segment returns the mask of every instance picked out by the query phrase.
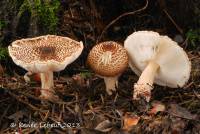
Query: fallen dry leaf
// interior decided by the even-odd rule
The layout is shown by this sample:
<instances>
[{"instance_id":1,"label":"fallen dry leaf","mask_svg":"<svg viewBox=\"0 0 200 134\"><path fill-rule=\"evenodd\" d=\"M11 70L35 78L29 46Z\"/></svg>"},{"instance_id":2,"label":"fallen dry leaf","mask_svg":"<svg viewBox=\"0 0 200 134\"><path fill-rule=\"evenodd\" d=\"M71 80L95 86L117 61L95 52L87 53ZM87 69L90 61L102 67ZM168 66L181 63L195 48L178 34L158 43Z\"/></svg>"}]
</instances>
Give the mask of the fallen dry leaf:
<instances>
[{"instance_id":1,"label":"fallen dry leaf","mask_svg":"<svg viewBox=\"0 0 200 134\"><path fill-rule=\"evenodd\" d=\"M18 81L17 78L13 77L11 77L11 79L13 82L17 82Z\"/></svg>"},{"instance_id":2,"label":"fallen dry leaf","mask_svg":"<svg viewBox=\"0 0 200 134\"><path fill-rule=\"evenodd\" d=\"M132 113L128 113L130 112L126 113L124 117L123 118L123 128L122 129L126 131L130 131L131 130L133 126L137 125L140 119L141 118L136 115Z\"/></svg>"},{"instance_id":3,"label":"fallen dry leaf","mask_svg":"<svg viewBox=\"0 0 200 134\"><path fill-rule=\"evenodd\" d=\"M25 115L24 111L20 110L22 111L17 111L17 112L9 116L8 115L8 119L12 119L12 120L16 121L22 118L23 118L24 114Z\"/></svg>"},{"instance_id":4,"label":"fallen dry leaf","mask_svg":"<svg viewBox=\"0 0 200 134\"><path fill-rule=\"evenodd\" d=\"M96 126L95 130L97 130L103 132L109 132L112 128L112 124L109 120L105 120L101 122Z\"/></svg>"},{"instance_id":5,"label":"fallen dry leaf","mask_svg":"<svg viewBox=\"0 0 200 134\"><path fill-rule=\"evenodd\" d=\"M170 107L169 111L168 111L170 115L182 118L193 120L195 120L197 116L190 113L187 109L180 106L176 104L170 104Z\"/></svg>"},{"instance_id":6,"label":"fallen dry leaf","mask_svg":"<svg viewBox=\"0 0 200 134\"><path fill-rule=\"evenodd\" d=\"M157 101L152 103L152 107L148 113L151 114L155 115L156 114L159 112L165 111L166 107L165 109L165 105L160 102Z\"/></svg>"},{"instance_id":7,"label":"fallen dry leaf","mask_svg":"<svg viewBox=\"0 0 200 134\"><path fill-rule=\"evenodd\" d=\"M88 80L85 78L80 75L82 74L77 74L72 76L72 81L73 79L74 83L81 87L89 87L89 80Z\"/></svg>"},{"instance_id":8,"label":"fallen dry leaf","mask_svg":"<svg viewBox=\"0 0 200 134\"><path fill-rule=\"evenodd\" d=\"M65 86L62 84L55 84L55 87L59 88L63 88Z\"/></svg>"}]
</instances>

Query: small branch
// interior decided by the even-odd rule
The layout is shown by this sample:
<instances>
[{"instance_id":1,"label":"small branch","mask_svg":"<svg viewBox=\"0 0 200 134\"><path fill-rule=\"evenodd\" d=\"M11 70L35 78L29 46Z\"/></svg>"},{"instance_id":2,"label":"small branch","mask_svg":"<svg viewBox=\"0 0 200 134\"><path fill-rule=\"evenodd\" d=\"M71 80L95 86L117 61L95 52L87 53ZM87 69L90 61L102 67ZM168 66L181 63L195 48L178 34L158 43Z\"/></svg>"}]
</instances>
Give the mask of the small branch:
<instances>
[{"instance_id":1,"label":"small branch","mask_svg":"<svg viewBox=\"0 0 200 134\"><path fill-rule=\"evenodd\" d=\"M0 118L0 127L2 125L2 121L3 119L6 115L8 111L11 106L11 104L9 104L4 111Z\"/></svg>"},{"instance_id":2,"label":"small branch","mask_svg":"<svg viewBox=\"0 0 200 134\"><path fill-rule=\"evenodd\" d=\"M144 10L148 7L148 5L149 1L147 0L146 1L146 2L145 6L135 11L131 12L127 12L119 16L115 19L110 22L103 30L101 34L97 39L96 43L98 43L102 37L103 35L109 27L115 23L120 19L123 17L130 15L135 15L135 14Z\"/></svg>"},{"instance_id":3,"label":"small branch","mask_svg":"<svg viewBox=\"0 0 200 134\"><path fill-rule=\"evenodd\" d=\"M166 15L170 20L176 28L181 34L183 34L183 30L179 27L173 19L169 14L165 8L164 10L163 10Z\"/></svg>"},{"instance_id":4,"label":"small branch","mask_svg":"<svg viewBox=\"0 0 200 134\"><path fill-rule=\"evenodd\" d=\"M183 34L183 30L179 27L173 19L169 14L167 11L166 1L164 0L158 0L160 7L160 9L164 10L163 11L169 19L180 33Z\"/></svg>"},{"instance_id":5,"label":"small branch","mask_svg":"<svg viewBox=\"0 0 200 134\"><path fill-rule=\"evenodd\" d=\"M200 99L200 94L198 94L193 88L193 92L195 96L199 99Z\"/></svg>"},{"instance_id":6,"label":"small branch","mask_svg":"<svg viewBox=\"0 0 200 134\"><path fill-rule=\"evenodd\" d=\"M173 113L167 111L168 114L172 116L184 119L197 122L200 123L200 121L199 120L187 117L184 117L177 114Z\"/></svg>"},{"instance_id":7,"label":"small branch","mask_svg":"<svg viewBox=\"0 0 200 134\"><path fill-rule=\"evenodd\" d=\"M7 93L18 101L28 106L30 106L28 107L35 111L37 111L44 112L44 111L40 109L25 101L20 98L15 94L9 91L7 91Z\"/></svg>"}]
</instances>

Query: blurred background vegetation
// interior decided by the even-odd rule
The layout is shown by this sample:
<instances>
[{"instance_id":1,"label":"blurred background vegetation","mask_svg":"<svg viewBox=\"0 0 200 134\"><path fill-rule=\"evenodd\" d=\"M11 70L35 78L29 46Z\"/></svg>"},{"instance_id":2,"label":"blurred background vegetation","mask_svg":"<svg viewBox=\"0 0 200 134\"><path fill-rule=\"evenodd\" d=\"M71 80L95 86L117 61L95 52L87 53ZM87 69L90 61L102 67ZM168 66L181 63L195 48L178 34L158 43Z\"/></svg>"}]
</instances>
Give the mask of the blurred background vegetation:
<instances>
[{"instance_id":1,"label":"blurred background vegetation","mask_svg":"<svg viewBox=\"0 0 200 134\"><path fill-rule=\"evenodd\" d=\"M85 45L85 49L80 59L79 64L83 65L88 52L97 41L111 40L118 41L122 43L128 35L137 30L153 30L158 32L161 34L166 34L175 40L185 49L189 51L199 51L200 47L200 0L124 0L48 0L1 0L0 3L0 63L3 64L7 63L8 56L7 47L13 40L24 38L37 36L47 34L54 34L71 37L76 40L82 40ZM122 14L135 11L144 7L147 1L148 3L147 7L143 10L134 14L122 17L107 29L100 39L99 38L106 26L112 21Z\"/></svg>"}]
</instances>

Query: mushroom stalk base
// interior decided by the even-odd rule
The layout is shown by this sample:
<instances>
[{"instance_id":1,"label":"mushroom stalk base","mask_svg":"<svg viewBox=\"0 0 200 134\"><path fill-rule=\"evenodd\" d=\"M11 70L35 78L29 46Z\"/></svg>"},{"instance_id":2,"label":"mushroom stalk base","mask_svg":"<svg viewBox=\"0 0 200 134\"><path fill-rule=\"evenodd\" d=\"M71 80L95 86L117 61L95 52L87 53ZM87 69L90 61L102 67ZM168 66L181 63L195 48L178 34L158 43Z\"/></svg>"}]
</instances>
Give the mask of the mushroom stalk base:
<instances>
[{"instance_id":1,"label":"mushroom stalk base","mask_svg":"<svg viewBox=\"0 0 200 134\"><path fill-rule=\"evenodd\" d=\"M106 87L106 90L108 94L108 95L112 95L112 91L116 91L116 87L118 87L118 76L114 76L116 77L104 77L103 76Z\"/></svg>"},{"instance_id":2,"label":"mushroom stalk base","mask_svg":"<svg viewBox=\"0 0 200 134\"><path fill-rule=\"evenodd\" d=\"M53 78L53 72L52 71L48 71L50 72L42 73L40 74L41 78L41 86L42 90L41 91L41 97L42 97L46 99L50 98L54 92L53 87L54 87Z\"/></svg>"},{"instance_id":3,"label":"mushroom stalk base","mask_svg":"<svg viewBox=\"0 0 200 134\"><path fill-rule=\"evenodd\" d=\"M147 102L149 102L151 97L151 91L153 88L154 77L155 77L157 70L158 72L159 66L159 65L153 61L150 61L149 63L142 73L138 81L134 86L134 92L133 99L138 100L140 96L145 98Z\"/></svg>"}]
</instances>

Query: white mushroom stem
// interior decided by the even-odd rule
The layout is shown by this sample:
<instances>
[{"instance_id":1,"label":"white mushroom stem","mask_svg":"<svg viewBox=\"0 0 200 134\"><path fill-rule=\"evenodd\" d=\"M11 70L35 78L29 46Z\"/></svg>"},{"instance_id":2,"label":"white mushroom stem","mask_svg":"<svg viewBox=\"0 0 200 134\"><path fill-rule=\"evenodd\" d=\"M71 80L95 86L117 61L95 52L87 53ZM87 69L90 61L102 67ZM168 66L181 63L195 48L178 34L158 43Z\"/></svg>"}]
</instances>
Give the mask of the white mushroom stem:
<instances>
[{"instance_id":1,"label":"white mushroom stem","mask_svg":"<svg viewBox=\"0 0 200 134\"><path fill-rule=\"evenodd\" d=\"M53 72L51 71L47 71L49 72L41 73L40 74L41 78L41 82L42 88L40 97L44 99L58 100L58 96L54 95L54 91L53 89L54 85L53 80Z\"/></svg>"},{"instance_id":2,"label":"white mushroom stem","mask_svg":"<svg viewBox=\"0 0 200 134\"><path fill-rule=\"evenodd\" d=\"M106 87L106 90L109 95L112 95L112 91L116 91L116 87L118 87L118 76L114 76L116 77L104 77L103 76Z\"/></svg>"},{"instance_id":3,"label":"white mushroom stem","mask_svg":"<svg viewBox=\"0 0 200 134\"><path fill-rule=\"evenodd\" d=\"M54 83L53 82L53 72L51 71L47 71L49 72L42 73L40 74L41 78L41 82L42 88L43 89L49 90L53 92Z\"/></svg>"},{"instance_id":4,"label":"white mushroom stem","mask_svg":"<svg viewBox=\"0 0 200 134\"><path fill-rule=\"evenodd\" d=\"M147 66L142 73L138 81L134 86L134 94L133 98L137 100L141 96L145 97L146 101L149 102L151 95L151 91L153 88L154 77L155 77L157 70L158 72L159 66L156 62L152 61L150 61Z\"/></svg>"}]
</instances>

